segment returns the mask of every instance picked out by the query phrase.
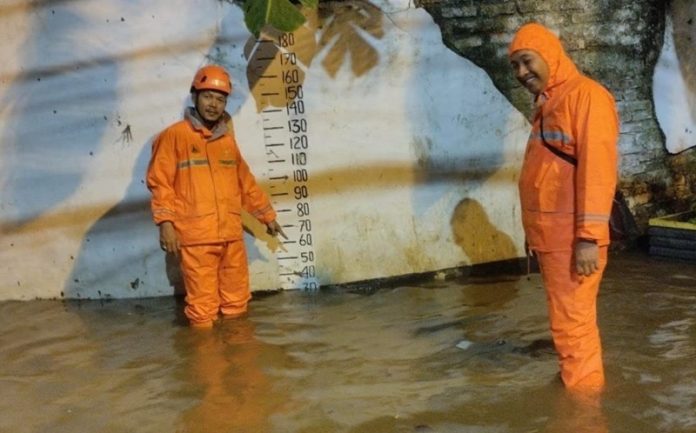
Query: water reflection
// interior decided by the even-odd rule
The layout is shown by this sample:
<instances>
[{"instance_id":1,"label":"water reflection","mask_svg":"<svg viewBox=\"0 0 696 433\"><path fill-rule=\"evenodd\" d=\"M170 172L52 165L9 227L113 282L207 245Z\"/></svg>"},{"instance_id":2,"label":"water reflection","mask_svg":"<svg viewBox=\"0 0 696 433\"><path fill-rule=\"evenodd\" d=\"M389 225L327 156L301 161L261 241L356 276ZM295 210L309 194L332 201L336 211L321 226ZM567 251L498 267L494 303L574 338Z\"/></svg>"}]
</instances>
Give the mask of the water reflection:
<instances>
[{"instance_id":1,"label":"water reflection","mask_svg":"<svg viewBox=\"0 0 696 433\"><path fill-rule=\"evenodd\" d=\"M654 262L642 256L622 255L611 260L599 298L599 321L605 348L607 387L602 396L569 394L557 377L557 361L551 347L544 295L539 276L489 279L468 277L462 280L353 293L339 290L310 294L286 292L253 300L249 317L221 323L209 332L191 330L177 318L180 311L173 298L103 302L0 302L0 431L16 433L133 432L392 433L396 432L479 433L621 433L650 432L691 433L696 425L696 367L692 361L696 342L696 269L677 264Z\"/></svg>"},{"instance_id":2,"label":"water reflection","mask_svg":"<svg viewBox=\"0 0 696 433\"><path fill-rule=\"evenodd\" d=\"M177 350L184 361L181 373L184 385L197 395L197 403L181 415L181 427L178 431L182 433L239 432L266 432L271 430L271 416L281 410L283 402L287 398L281 390L273 389L271 380L263 371L263 356L273 354L269 346L259 341L255 335L255 323L244 316L243 318L224 320L211 330L180 329L175 339Z\"/></svg>"},{"instance_id":3,"label":"water reflection","mask_svg":"<svg viewBox=\"0 0 696 433\"><path fill-rule=\"evenodd\" d=\"M553 412L550 420L543 431L547 433L608 433L609 430L602 406L602 399L600 393L568 392L564 390L558 393L558 398L553 407Z\"/></svg>"}]
</instances>

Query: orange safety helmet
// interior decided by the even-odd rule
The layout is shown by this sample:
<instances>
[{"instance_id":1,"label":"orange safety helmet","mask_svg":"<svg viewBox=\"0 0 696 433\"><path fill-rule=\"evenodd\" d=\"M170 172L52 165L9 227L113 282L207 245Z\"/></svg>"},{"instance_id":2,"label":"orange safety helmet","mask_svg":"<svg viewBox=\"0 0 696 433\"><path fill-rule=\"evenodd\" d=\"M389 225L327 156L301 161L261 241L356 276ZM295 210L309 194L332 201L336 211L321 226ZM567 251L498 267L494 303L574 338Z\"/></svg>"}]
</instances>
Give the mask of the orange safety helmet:
<instances>
[{"instance_id":1,"label":"orange safety helmet","mask_svg":"<svg viewBox=\"0 0 696 433\"><path fill-rule=\"evenodd\" d=\"M214 90L222 92L228 95L232 92L232 87L230 77L226 70L222 67L217 65L208 65L199 69L196 74L191 85L191 91Z\"/></svg>"}]
</instances>

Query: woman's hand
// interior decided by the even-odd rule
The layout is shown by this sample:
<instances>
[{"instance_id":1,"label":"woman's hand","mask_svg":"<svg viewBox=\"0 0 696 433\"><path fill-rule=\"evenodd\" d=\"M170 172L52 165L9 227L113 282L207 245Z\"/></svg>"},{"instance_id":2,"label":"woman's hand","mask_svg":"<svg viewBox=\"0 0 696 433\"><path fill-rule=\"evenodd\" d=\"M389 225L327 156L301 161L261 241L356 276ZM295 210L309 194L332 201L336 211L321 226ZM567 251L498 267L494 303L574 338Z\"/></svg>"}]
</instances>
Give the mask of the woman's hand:
<instances>
[{"instance_id":1,"label":"woman's hand","mask_svg":"<svg viewBox=\"0 0 696 433\"><path fill-rule=\"evenodd\" d=\"M595 241L579 239L576 244L575 249L575 255L576 271L578 275L584 276L588 276L599 270L599 249Z\"/></svg>"}]
</instances>

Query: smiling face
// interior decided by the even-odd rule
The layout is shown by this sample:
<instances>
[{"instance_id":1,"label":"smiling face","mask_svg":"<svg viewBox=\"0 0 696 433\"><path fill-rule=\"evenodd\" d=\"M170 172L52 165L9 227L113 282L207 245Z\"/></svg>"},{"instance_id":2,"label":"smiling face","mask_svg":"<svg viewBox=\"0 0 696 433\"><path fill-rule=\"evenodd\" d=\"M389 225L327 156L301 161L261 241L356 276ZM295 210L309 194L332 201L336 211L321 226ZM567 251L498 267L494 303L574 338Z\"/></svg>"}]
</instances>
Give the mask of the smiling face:
<instances>
[{"instance_id":1,"label":"smiling face","mask_svg":"<svg viewBox=\"0 0 696 433\"><path fill-rule=\"evenodd\" d=\"M550 74L548 65L541 56L536 51L527 49L520 49L510 55L510 62L516 79L531 93L535 95L542 93L548 84Z\"/></svg>"},{"instance_id":2,"label":"smiling face","mask_svg":"<svg viewBox=\"0 0 696 433\"><path fill-rule=\"evenodd\" d=\"M193 94L196 109L200 116L207 126L211 126L218 122L224 112L227 101L227 95L221 92L213 90L201 90Z\"/></svg>"}]
</instances>

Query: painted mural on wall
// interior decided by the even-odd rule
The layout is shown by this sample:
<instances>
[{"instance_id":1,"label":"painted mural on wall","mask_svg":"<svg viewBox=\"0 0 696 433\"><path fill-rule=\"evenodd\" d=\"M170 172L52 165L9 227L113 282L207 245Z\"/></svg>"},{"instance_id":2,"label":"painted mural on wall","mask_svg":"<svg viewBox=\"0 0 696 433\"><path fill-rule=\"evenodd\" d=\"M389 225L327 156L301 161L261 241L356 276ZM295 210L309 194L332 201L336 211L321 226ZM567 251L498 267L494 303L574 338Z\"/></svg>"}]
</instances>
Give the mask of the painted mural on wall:
<instances>
[{"instance_id":1,"label":"painted mural on wall","mask_svg":"<svg viewBox=\"0 0 696 433\"><path fill-rule=\"evenodd\" d=\"M247 216L247 244L253 290L286 287L281 274L310 272L300 267L306 257L316 284L332 284L422 272L512 258L523 254L516 193L516 174L529 127L523 116L495 89L486 73L443 46L439 29L426 12L403 1L323 3L302 29L290 35L264 30L258 40L249 36L240 7L215 0L142 2L89 0L78 2L21 3L0 7L3 65L0 69L2 107L0 129L0 231L0 299L133 297L167 295L180 288L176 264L161 253L149 212L149 194L142 182L154 135L181 116L194 70L208 62L224 63L233 76L235 90L228 103L238 143L261 185L274 199L281 224L292 225L289 244L268 237L259 223ZM287 257L295 257L297 264L288 265Z\"/></svg>"},{"instance_id":2,"label":"painted mural on wall","mask_svg":"<svg viewBox=\"0 0 696 433\"><path fill-rule=\"evenodd\" d=\"M667 13L665 35L663 48L655 70L653 87L656 113L661 128L665 135L667 150L671 153L678 153L696 146L696 58L693 54L693 48L696 41L696 3L689 0L673 0Z\"/></svg>"}]
</instances>

